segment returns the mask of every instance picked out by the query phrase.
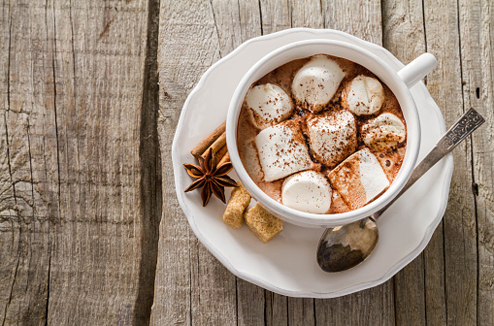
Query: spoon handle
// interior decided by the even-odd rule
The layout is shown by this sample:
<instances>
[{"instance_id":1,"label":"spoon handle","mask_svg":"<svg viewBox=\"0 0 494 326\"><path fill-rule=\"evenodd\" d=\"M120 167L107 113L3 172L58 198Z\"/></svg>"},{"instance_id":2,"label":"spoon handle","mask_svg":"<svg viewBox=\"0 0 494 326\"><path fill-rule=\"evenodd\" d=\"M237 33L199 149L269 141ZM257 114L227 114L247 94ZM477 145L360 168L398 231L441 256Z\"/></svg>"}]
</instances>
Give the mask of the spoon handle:
<instances>
[{"instance_id":1,"label":"spoon handle","mask_svg":"<svg viewBox=\"0 0 494 326\"><path fill-rule=\"evenodd\" d=\"M372 219L377 220L382 213L390 206L420 178L442 158L451 151L476 129L485 122L484 118L472 108L459 118L459 119L447 132L439 141L436 145L418 165L414 169L407 183L397 196L387 205L379 211L372 215Z\"/></svg>"}]
</instances>

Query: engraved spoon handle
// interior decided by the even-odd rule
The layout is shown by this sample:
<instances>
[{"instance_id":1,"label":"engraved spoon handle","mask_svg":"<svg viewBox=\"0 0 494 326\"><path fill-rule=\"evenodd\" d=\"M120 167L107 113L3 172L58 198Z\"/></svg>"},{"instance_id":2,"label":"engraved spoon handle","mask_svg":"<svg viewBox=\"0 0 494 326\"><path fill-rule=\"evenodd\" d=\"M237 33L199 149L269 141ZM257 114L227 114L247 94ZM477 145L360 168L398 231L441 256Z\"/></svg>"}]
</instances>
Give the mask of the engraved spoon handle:
<instances>
[{"instance_id":1,"label":"engraved spoon handle","mask_svg":"<svg viewBox=\"0 0 494 326\"><path fill-rule=\"evenodd\" d=\"M462 115L457 121L446 133L439 141L436 145L418 165L414 169L407 183L397 196L392 201L379 211L372 215L372 218L376 221L383 212L390 206L405 192L420 178L442 158L451 151L476 129L485 122L484 118L472 108Z\"/></svg>"}]
</instances>

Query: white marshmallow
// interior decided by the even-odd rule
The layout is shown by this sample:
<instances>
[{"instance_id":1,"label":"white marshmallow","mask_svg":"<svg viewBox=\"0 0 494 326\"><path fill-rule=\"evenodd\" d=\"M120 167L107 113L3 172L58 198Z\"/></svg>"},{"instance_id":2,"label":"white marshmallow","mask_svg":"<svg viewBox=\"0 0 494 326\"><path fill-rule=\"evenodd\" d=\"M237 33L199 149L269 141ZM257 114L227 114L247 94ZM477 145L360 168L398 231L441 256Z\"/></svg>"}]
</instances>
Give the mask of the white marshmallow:
<instances>
[{"instance_id":1,"label":"white marshmallow","mask_svg":"<svg viewBox=\"0 0 494 326\"><path fill-rule=\"evenodd\" d=\"M310 157L301 132L296 123L291 121L287 121L265 129L256 136L255 141L259 156L259 160L264 174L264 180L268 182L280 179L297 172L308 169L312 167L312 162Z\"/></svg>"},{"instance_id":2,"label":"white marshmallow","mask_svg":"<svg viewBox=\"0 0 494 326\"><path fill-rule=\"evenodd\" d=\"M338 64L324 55L316 55L297 72L292 83L292 90L293 94L298 101L309 104L309 109L315 112L319 111L332 99L345 75L345 74Z\"/></svg>"},{"instance_id":3,"label":"white marshmallow","mask_svg":"<svg viewBox=\"0 0 494 326\"><path fill-rule=\"evenodd\" d=\"M348 110L341 110L328 115L316 115L307 119L307 128L310 141L310 146L315 157L318 161L330 167L335 166L355 151L357 147L357 130L354 116Z\"/></svg>"},{"instance_id":4,"label":"white marshmallow","mask_svg":"<svg viewBox=\"0 0 494 326\"><path fill-rule=\"evenodd\" d=\"M356 209L362 207L374 199L389 187L390 183L383 169L375 155L371 153L368 148L363 148L353 154L328 173L328 177L333 188L337 190L351 209Z\"/></svg>"},{"instance_id":5,"label":"white marshmallow","mask_svg":"<svg viewBox=\"0 0 494 326\"><path fill-rule=\"evenodd\" d=\"M300 211L312 213L317 213L321 214L325 213L330 209L331 203L332 190L328 181L323 175L314 171L310 170L295 174L285 179L282 186L282 200L283 204L289 207Z\"/></svg>"},{"instance_id":6,"label":"white marshmallow","mask_svg":"<svg viewBox=\"0 0 494 326\"><path fill-rule=\"evenodd\" d=\"M383 192L390 184L380 164L375 155L371 153L369 149L365 148L357 152L359 153L360 173L360 177L361 183L365 191L366 197L366 204L372 200L377 196Z\"/></svg>"},{"instance_id":7,"label":"white marshmallow","mask_svg":"<svg viewBox=\"0 0 494 326\"><path fill-rule=\"evenodd\" d=\"M246 105L249 109L252 124L259 129L263 129L281 122L289 118L293 110L293 104L291 99L285 91L277 85L268 83L266 84L258 85L251 88L246 95L245 100Z\"/></svg>"},{"instance_id":8,"label":"white marshmallow","mask_svg":"<svg viewBox=\"0 0 494 326\"><path fill-rule=\"evenodd\" d=\"M376 79L372 77L361 75L356 77L349 83L346 96L342 97L351 112L357 115L371 115L376 113L380 110L384 100L384 91L380 82Z\"/></svg>"},{"instance_id":9,"label":"white marshmallow","mask_svg":"<svg viewBox=\"0 0 494 326\"><path fill-rule=\"evenodd\" d=\"M397 144L406 140L406 129L402 120L392 113L383 113L377 117L368 121L367 123L362 126L361 131L362 139L367 146L378 151L384 151L388 149L396 148Z\"/></svg>"}]
</instances>

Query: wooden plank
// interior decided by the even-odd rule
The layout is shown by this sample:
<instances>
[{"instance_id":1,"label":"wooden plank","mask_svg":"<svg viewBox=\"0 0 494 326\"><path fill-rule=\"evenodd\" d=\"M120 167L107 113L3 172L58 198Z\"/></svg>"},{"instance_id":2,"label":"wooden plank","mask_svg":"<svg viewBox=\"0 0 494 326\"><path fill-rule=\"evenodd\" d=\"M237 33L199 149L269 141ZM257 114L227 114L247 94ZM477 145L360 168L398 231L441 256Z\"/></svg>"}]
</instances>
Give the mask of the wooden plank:
<instances>
[{"instance_id":1,"label":"wooden plank","mask_svg":"<svg viewBox=\"0 0 494 326\"><path fill-rule=\"evenodd\" d=\"M307 0L305 1L294 1L290 2L290 17L291 27L299 27L320 28L324 28L324 17L323 4L321 1Z\"/></svg>"},{"instance_id":2,"label":"wooden plank","mask_svg":"<svg viewBox=\"0 0 494 326\"><path fill-rule=\"evenodd\" d=\"M447 209L444 218L444 245L445 277L444 281L446 310L446 323L458 325L472 325L476 323L477 313L477 245L476 233L475 204L472 192L472 177L471 142L467 141L458 147L453 153L455 166ZM465 110L462 92L463 69L460 53L459 20L457 3L449 1L424 1L424 15L427 49L438 58L438 67L427 77L427 86L442 111L446 121L446 125L451 125Z\"/></svg>"},{"instance_id":3,"label":"wooden plank","mask_svg":"<svg viewBox=\"0 0 494 326\"><path fill-rule=\"evenodd\" d=\"M306 298L288 298L288 325L300 326L307 325L316 325L315 320L315 310L314 299Z\"/></svg>"},{"instance_id":4,"label":"wooden plank","mask_svg":"<svg viewBox=\"0 0 494 326\"><path fill-rule=\"evenodd\" d=\"M262 19L262 15L258 1L245 1L236 2L226 1L212 1L212 8L219 39L219 47L221 56L226 55L246 40L261 35L262 31L261 23ZM236 301L236 320L231 321L239 325L264 325L266 316L265 311L269 303L265 295L266 291L263 289L240 279L235 278L236 292L232 292ZM231 278L231 274L221 267L221 270L226 272ZM234 315L230 312L226 311L226 315ZM215 259L214 264L220 265ZM224 40L228 40L227 44Z\"/></svg>"},{"instance_id":5,"label":"wooden plank","mask_svg":"<svg viewBox=\"0 0 494 326\"><path fill-rule=\"evenodd\" d=\"M159 67L160 75L160 121L159 125L160 145L164 158L170 157L169 152L180 109L189 91L210 64L233 49L239 42L257 34L246 34L250 30L256 30L256 4L246 6L245 10L230 3L212 1L212 10L205 4L188 3L186 7L194 7L192 11L185 11L184 4L161 2ZM164 186L164 201L171 210L165 210L161 226L161 239L152 324L184 323L189 325L210 320L210 307L216 303L206 303L204 309L197 308L199 301L197 293L206 294L219 288L229 292L229 277L223 278L223 283L203 278L198 268L214 267L215 262L191 234L179 209L173 191L173 174L170 160L163 163ZM313 299L302 299L286 298L263 290L242 280L237 280L237 321L239 325L265 324L274 325L316 324L314 310L324 325L325 315L336 300L319 300L319 313ZM264 34L294 26L324 27L325 5L332 10L338 8L331 4L322 4L317 1L287 3L283 1L260 1L260 25ZM394 321L392 293L392 282L375 289L352 297L361 304L379 302L380 310L372 310L372 320L379 323L383 321L382 311L386 312L384 325ZM365 15L350 26L355 29L358 24L364 26L366 38L381 43L380 6L374 2L364 6ZM348 317L350 308L346 302L340 301L340 310L331 311L338 321ZM232 322L222 315L231 308L228 294L225 306L218 306L216 321ZM345 26L344 18L333 17L329 24ZM191 59L202 64L193 71L182 68L190 65ZM361 20L372 12L375 18L371 23ZM194 47L179 47L185 37ZM362 321L361 315L349 320ZM238 11L240 27L235 19ZM200 265L196 261L196 256L200 256ZM215 273L223 273L218 268ZM243 25L246 20L251 23ZM179 77L177 71L183 72Z\"/></svg>"},{"instance_id":6,"label":"wooden plank","mask_svg":"<svg viewBox=\"0 0 494 326\"><path fill-rule=\"evenodd\" d=\"M60 182L60 219L56 225L57 230L51 261L51 276L48 320L71 324L78 320L88 324L133 324L139 285L141 250L141 217L139 140L140 136L140 110L142 99L143 73L146 45L147 1L94 3L65 1L50 4L47 13L51 28L49 40L53 40L54 60L55 107L57 115Z\"/></svg>"},{"instance_id":7,"label":"wooden plank","mask_svg":"<svg viewBox=\"0 0 494 326\"><path fill-rule=\"evenodd\" d=\"M268 304L266 301L266 291L260 287L245 281L241 279L237 279L237 299L238 305L237 312L238 316L237 324L240 326L262 326L267 325L265 313L266 305Z\"/></svg>"},{"instance_id":8,"label":"wooden plank","mask_svg":"<svg viewBox=\"0 0 494 326\"><path fill-rule=\"evenodd\" d=\"M364 1L350 0L352 1L340 0L322 0L323 13L324 17L324 24L325 28L330 28L340 30L356 36L373 43L381 45L382 41L381 6L381 2L376 0Z\"/></svg>"},{"instance_id":9,"label":"wooden plank","mask_svg":"<svg viewBox=\"0 0 494 326\"><path fill-rule=\"evenodd\" d=\"M477 277L476 320L468 319L469 322L479 325L494 325L494 319L494 198L493 194L494 184L492 164L494 160L493 128L494 118L493 110L494 104L494 50L492 42L494 35L494 5L492 1L459 1L459 24L463 88L464 110L473 107L485 117L486 123L472 137L472 149L466 154L472 156L473 176L474 183L472 188L475 198L476 228L469 229L468 238L474 241L476 235L477 253Z\"/></svg>"},{"instance_id":10,"label":"wooden plank","mask_svg":"<svg viewBox=\"0 0 494 326\"><path fill-rule=\"evenodd\" d=\"M393 299L393 291L392 282L389 281L384 284L373 288L335 299L324 299L326 300L317 299L315 303L316 313L316 325L395 325L395 321Z\"/></svg>"},{"instance_id":11,"label":"wooden plank","mask_svg":"<svg viewBox=\"0 0 494 326\"><path fill-rule=\"evenodd\" d=\"M3 65L2 95L6 95L2 108L3 142L4 163L8 163L8 170L2 169L2 179L6 177L11 186L0 194L2 222L4 228L1 234L2 256L8 263L0 265L2 280L1 298L2 302L0 316L3 325L31 324L36 325L46 324L47 318L47 298L49 294L49 275L52 238L50 234L52 227L51 219L58 219L58 183L55 120L53 108L52 57L48 41L48 29L44 14L45 10L38 4L31 7L21 1L2 6L6 15L2 20L2 32L6 45L5 52L6 65Z\"/></svg>"},{"instance_id":12,"label":"wooden plank","mask_svg":"<svg viewBox=\"0 0 494 326\"><path fill-rule=\"evenodd\" d=\"M9 263L1 267L2 280L8 280L9 286L0 288L2 323L6 325L31 324L69 324L128 325L141 323L133 316L142 316L143 305L135 302L146 284L139 281L142 254L141 227L147 222L141 222L140 121L148 13L146 1L123 3L116 1L94 4L85 1L74 3L67 1L19 1L3 5L2 36L9 35L8 68L1 86L8 91L6 110L2 108L3 130L8 136L8 161L10 165L12 189L2 193L2 243L8 240L11 254L4 256ZM2 181L6 173L2 170ZM4 292L10 286L10 293Z\"/></svg>"},{"instance_id":13,"label":"wooden plank","mask_svg":"<svg viewBox=\"0 0 494 326\"><path fill-rule=\"evenodd\" d=\"M316 324L355 325L394 325L395 320L394 313L393 288L392 280L379 286L365 291L334 299L315 300L316 318ZM381 10L381 3L377 1L362 2L358 1L323 1L324 26L344 31L368 41L381 45L382 41ZM355 310L358 305L359 309Z\"/></svg>"},{"instance_id":14,"label":"wooden plank","mask_svg":"<svg viewBox=\"0 0 494 326\"><path fill-rule=\"evenodd\" d=\"M291 13L291 9L288 1L278 0L271 1L267 0L259 0L260 14L262 17L261 25L262 23L262 33L266 35L292 27Z\"/></svg>"},{"instance_id":15,"label":"wooden plank","mask_svg":"<svg viewBox=\"0 0 494 326\"><path fill-rule=\"evenodd\" d=\"M231 51L245 39L253 36L248 33L256 33L256 26L260 34L257 3L251 2L238 3L219 1L206 2L200 1L181 2L169 1L161 1L160 7L159 52L158 59L160 82L160 117L158 126L163 163L163 200L167 209L163 210L163 214L160 232L159 256L157 265L155 302L153 307L151 323L158 325L170 325L175 323L233 325L244 311L241 299L237 300L236 278L222 266L198 241L189 227L185 216L179 207L174 190L174 184L170 150L180 111L188 94L204 72L216 61Z\"/></svg>"},{"instance_id":16,"label":"wooden plank","mask_svg":"<svg viewBox=\"0 0 494 326\"><path fill-rule=\"evenodd\" d=\"M425 45L425 41L422 4L422 0L400 1L396 1L383 1L383 46L391 52L401 61L406 64L422 53L426 52ZM422 325L426 325L426 307L424 257L422 253L394 277L394 293L396 325L412 325L417 324ZM432 291L432 293L428 293L427 299L430 300L444 291ZM442 232L436 232L435 236L441 240L440 242L431 242L437 244L442 244L442 236ZM440 283L433 283L429 286L433 288ZM442 249L441 256L436 258L442 259ZM444 272L441 268L440 273Z\"/></svg>"},{"instance_id":17,"label":"wooden plank","mask_svg":"<svg viewBox=\"0 0 494 326\"><path fill-rule=\"evenodd\" d=\"M289 308L288 301L301 301L300 299L296 299L277 294L267 290L265 292L265 301L266 299L265 308L265 325L290 325L289 314L288 315ZM296 321L300 320L300 316L297 316ZM313 310L311 313L313 314Z\"/></svg>"}]
</instances>

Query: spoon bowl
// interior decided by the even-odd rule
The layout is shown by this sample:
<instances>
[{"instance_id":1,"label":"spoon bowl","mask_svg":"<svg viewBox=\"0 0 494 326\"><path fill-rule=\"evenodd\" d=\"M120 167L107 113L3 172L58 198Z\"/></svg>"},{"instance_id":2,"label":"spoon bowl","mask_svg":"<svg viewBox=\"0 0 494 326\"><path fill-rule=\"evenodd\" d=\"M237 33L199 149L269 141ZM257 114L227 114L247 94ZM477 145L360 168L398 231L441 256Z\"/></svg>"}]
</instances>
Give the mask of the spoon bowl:
<instances>
[{"instance_id":1,"label":"spoon bowl","mask_svg":"<svg viewBox=\"0 0 494 326\"><path fill-rule=\"evenodd\" d=\"M378 242L379 234L378 228L376 223L371 217L367 217L361 220L341 226L334 227L326 229L321 238L317 253L317 261L322 270L329 272L336 272L348 269L357 265L364 261L373 251Z\"/></svg>"},{"instance_id":2,"label":"spoon bowl","mask_svg":"<svg viewBox=\"0 0 494 326\"><path fill-rule=\"evenodd\" d=\"M319 241L317 252L317 261L322 270L328 272L337 272L347 270L358 265L368 258L374 250L377 244L379 236L377 225L377 220L386 209L390 206L421 177L442 158L451 151L469 135L476 129L486 121L474 109L470 109L457 120L457 121L439 141L437 144L421 162L414 169L409 180L399 194L389 203L379 211L370 216L358 221L344 225L326 229Z\"/></svg>"}]
</instances>

